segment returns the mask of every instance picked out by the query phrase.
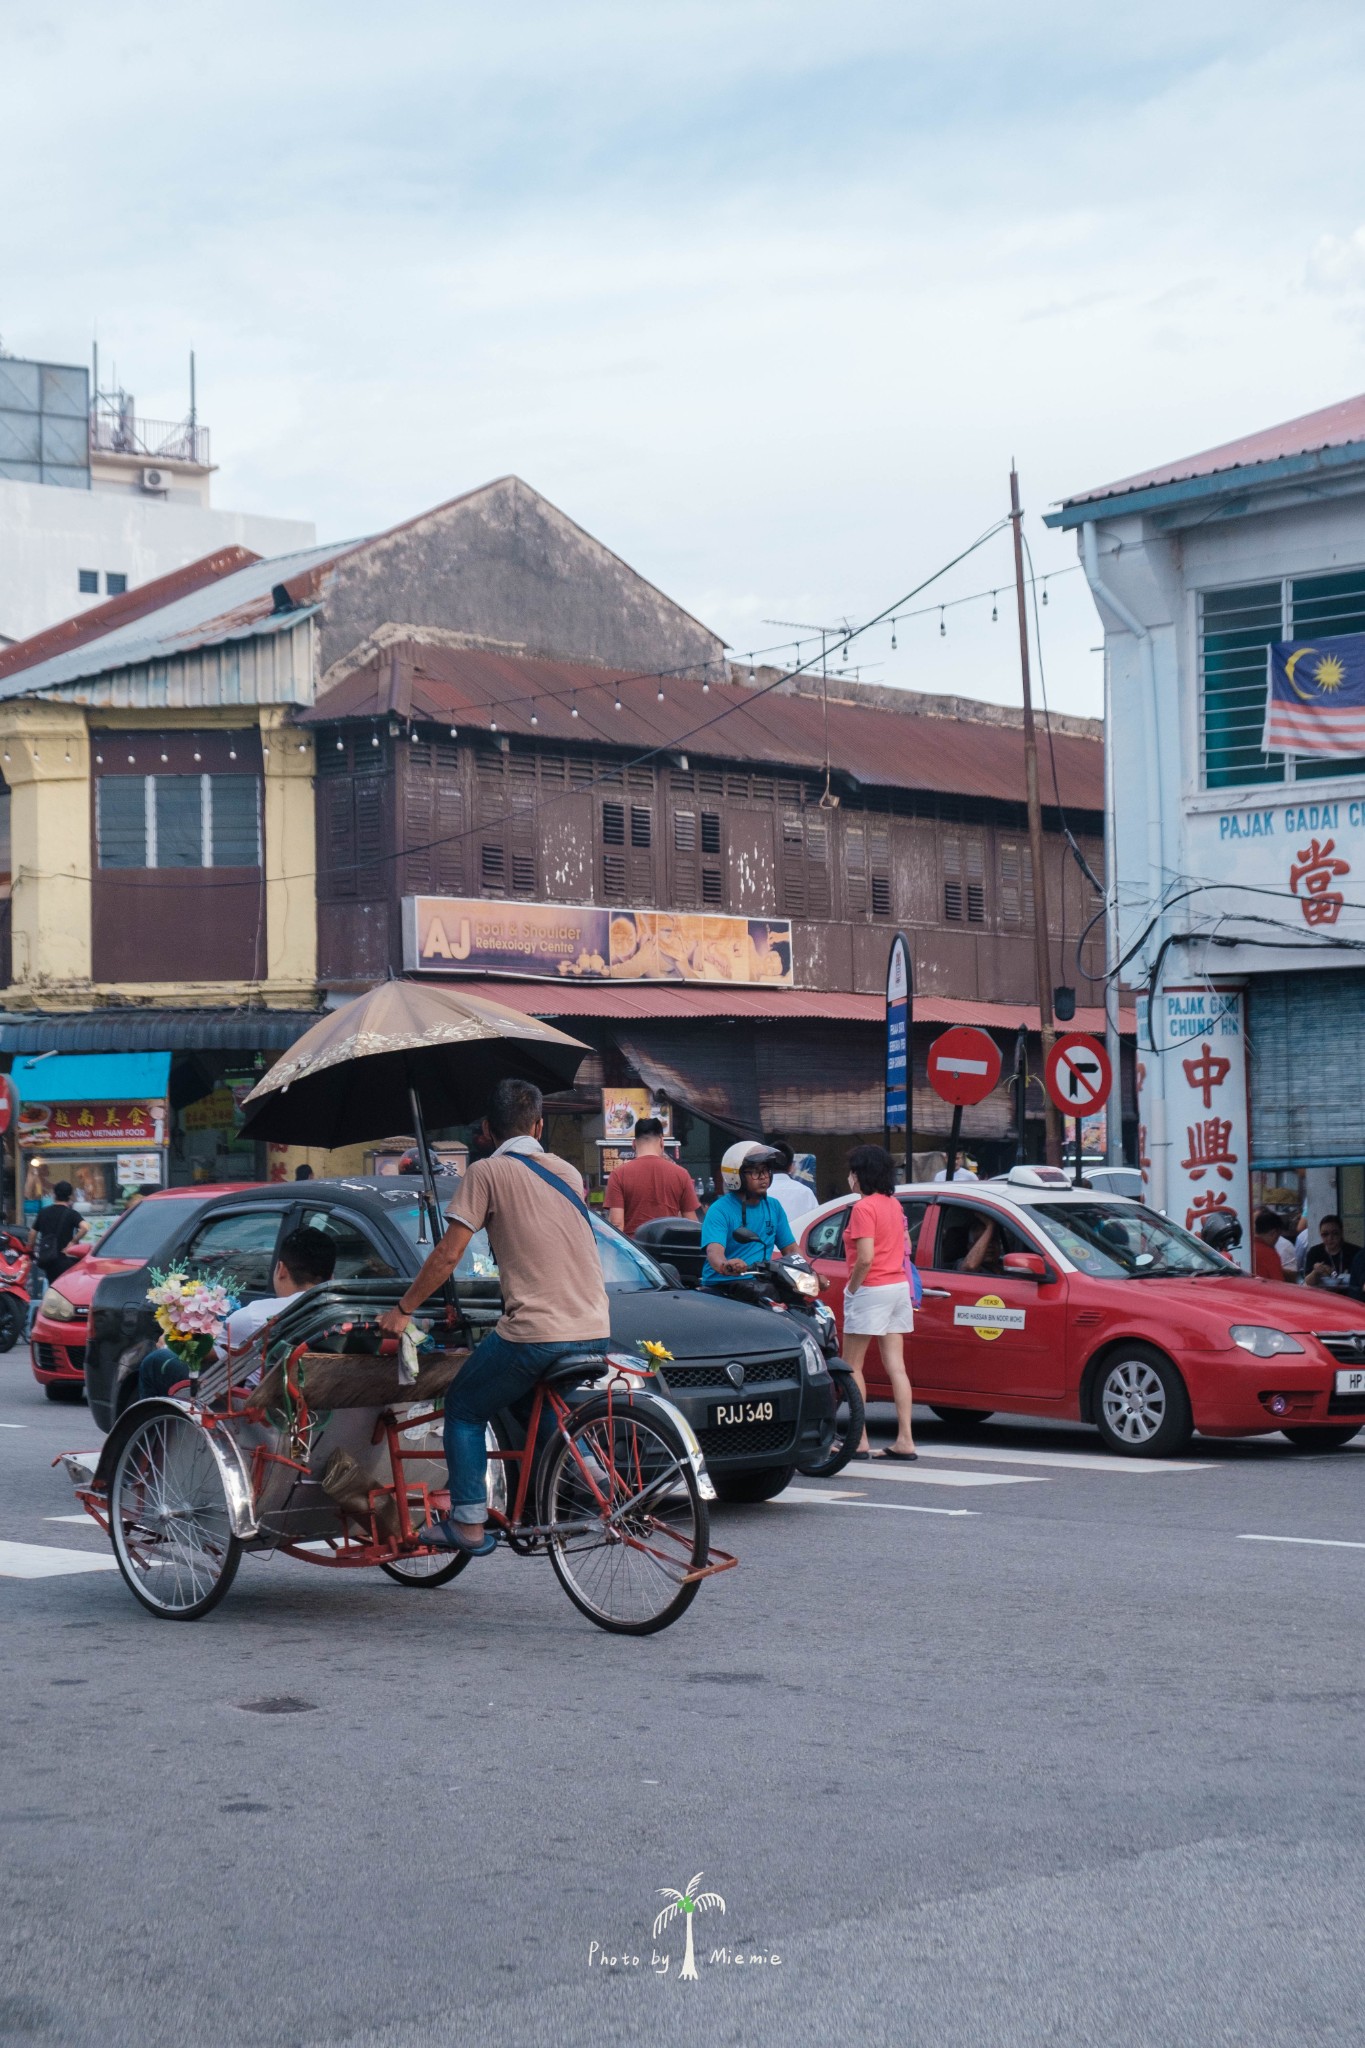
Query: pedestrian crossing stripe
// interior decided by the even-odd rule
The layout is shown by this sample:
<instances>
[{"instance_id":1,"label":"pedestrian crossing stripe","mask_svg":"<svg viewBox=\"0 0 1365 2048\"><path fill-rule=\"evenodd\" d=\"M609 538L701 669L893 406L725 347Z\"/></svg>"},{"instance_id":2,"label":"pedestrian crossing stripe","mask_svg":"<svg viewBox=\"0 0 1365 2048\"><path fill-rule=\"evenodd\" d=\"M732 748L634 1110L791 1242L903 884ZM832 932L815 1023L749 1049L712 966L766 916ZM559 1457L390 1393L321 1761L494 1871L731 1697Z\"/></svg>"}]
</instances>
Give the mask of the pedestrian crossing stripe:
<instances>
[{"instance_id":1,"label":"pedestrian crossing stripe","mask_svg":"<svg viewBox=\"0 0 1365 2048\"><path fill-rule=\"evenodd\" d=\"M47 1545L0 1540L0 1578L34 1579L117 1570L117 1562L108 1552L78 1550Z\"/></svg>"}]
</instances>

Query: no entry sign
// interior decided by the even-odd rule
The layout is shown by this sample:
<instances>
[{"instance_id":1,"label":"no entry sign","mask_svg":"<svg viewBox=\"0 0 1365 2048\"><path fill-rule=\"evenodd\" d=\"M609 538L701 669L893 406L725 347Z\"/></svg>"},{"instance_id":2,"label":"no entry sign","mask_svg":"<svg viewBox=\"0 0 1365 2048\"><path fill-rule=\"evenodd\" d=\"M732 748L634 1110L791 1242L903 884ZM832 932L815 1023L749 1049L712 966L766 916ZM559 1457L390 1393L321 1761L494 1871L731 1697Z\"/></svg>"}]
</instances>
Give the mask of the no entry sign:
<instances>
[{"instance_id":1,"label":"no entry sign","mask_svg":"<svg viewBox=\"0 0 1365 2048\"><path fill-rule=\"evenodd\" d=\"M1001 1069L1001 1055L994 1041L985 1031L972 1027L958 1026L950 1029L935 1040L929 1051L927 1069L930 1085L941 1098L957 1108L981 1102L998 1085Z\"/></svg>"},{"instance_id":2,"label":"no entry sign","mask_svg":"<svg viewBox=\"0 0 1365 2048\"><path fill-rule=\"evenodd\" d=\"M1083 1118L1099 1110L1108 1098L1113 1080L1111 1063L1103 1043L1084 1034L1070 1033L1057 1040L1048 1056L1045 1068L1045 1084L1051 1100L1066 1117Z\"/></svg>"}]
</instances>

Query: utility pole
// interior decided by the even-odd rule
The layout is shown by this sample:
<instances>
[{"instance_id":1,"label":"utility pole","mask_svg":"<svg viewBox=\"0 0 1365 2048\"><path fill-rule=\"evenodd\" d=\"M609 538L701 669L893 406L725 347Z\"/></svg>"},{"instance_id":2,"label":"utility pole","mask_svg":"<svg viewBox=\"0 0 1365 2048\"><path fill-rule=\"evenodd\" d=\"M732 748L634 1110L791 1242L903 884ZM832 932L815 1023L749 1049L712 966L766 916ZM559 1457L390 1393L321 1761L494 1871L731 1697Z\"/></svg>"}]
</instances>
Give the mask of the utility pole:
<instances>
[{"instance_id":1,"label":"utility pole","mask_svg":"<svg viewBox=\"0 0 1365 2048\"><path fill-rule=\"evenodd\" d=\"M1033 875L1035 959L1044 1063L1055 1039L1053 1011L1046 880L1038 775L1036 734L1031 693L1028 621L1022 538L1022 521L1017 472L1012 462L1010 477L1010 497L1020 645L1028 830ZM1046 1110L1046 1153L1048 1164L1062 1165L1062 1128L1060 1114L1049 1099Z\"/></svg>"}]
</instances>

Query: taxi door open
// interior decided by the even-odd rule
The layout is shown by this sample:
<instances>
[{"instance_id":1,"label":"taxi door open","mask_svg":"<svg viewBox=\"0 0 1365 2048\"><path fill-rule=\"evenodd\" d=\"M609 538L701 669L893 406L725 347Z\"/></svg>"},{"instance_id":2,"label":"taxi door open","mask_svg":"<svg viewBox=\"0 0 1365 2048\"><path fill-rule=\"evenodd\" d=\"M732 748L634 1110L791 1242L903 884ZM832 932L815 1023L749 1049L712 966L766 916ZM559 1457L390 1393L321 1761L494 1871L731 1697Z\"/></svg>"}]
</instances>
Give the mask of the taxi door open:
<instances>
[{"instance_id":1,"label":"taxi door open","mask_svg":"<svg viewBox=\"0 0 1365 2048\"><path fill-rule=\"evenodd\" d=\"M912 1377L917 1386L947 1389L966 1406L995 1407L1010 1403L1061 1402L1065 1391L1066 1340L1065 1323L1066 1281L1054 1262L997 1211L963 1199L938 1204L927 1258L922 1233L921 1272L925 1299L913 1342ZM1030 1255L1045 1271L1046 1277L1022 1277L1005 1269L1006 1255Z\"/></svg>"}]
</instances>

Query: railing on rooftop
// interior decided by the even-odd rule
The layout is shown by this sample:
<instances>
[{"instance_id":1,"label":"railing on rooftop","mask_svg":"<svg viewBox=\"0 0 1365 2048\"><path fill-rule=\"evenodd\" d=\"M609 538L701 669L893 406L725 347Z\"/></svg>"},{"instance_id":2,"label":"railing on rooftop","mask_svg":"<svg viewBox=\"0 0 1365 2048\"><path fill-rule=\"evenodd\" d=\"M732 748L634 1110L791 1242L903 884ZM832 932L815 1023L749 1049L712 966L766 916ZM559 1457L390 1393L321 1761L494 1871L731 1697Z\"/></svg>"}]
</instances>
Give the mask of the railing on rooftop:
<instances>
[{"instance_id":1,"label":"railing on rooftop","mask_svg":"<svg viewBox=\"0 0 1365 2048\"><path fill-rule=\"evenodd\" d=\"M90 445L92 455L101 453L131 456L153 463L160 461L179 461L209 466L210 430L186 418L176 422L156 421L138 417L128 409L92 411L90 423Z\"/></svg>"}]
</instances>

